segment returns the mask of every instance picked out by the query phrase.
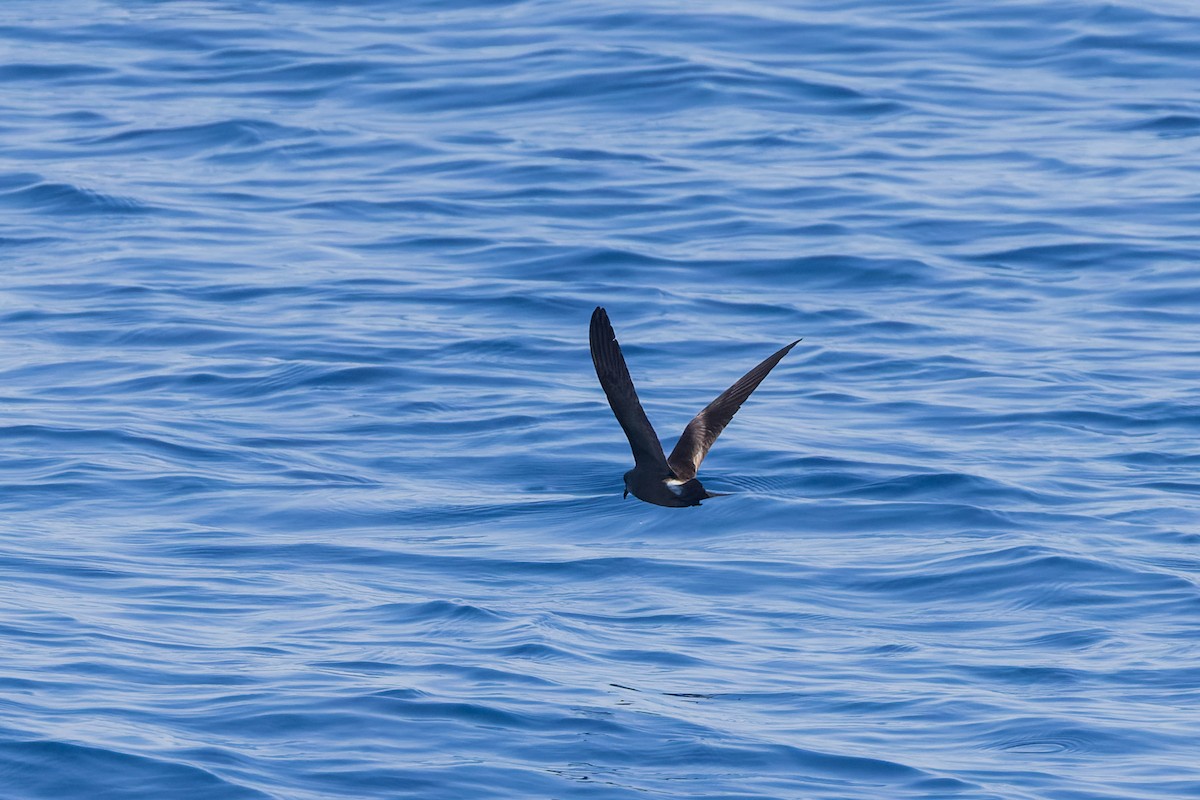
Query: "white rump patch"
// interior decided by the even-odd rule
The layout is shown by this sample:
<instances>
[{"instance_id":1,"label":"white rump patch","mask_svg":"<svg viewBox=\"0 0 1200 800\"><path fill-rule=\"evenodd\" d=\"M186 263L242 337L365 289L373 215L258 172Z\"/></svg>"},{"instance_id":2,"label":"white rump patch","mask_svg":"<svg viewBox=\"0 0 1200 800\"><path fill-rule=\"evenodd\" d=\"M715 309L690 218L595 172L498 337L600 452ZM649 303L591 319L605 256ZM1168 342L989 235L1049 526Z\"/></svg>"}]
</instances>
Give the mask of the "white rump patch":
<instances>
[{"instance_id":1,"label":"white rump patch","mask_svg":"<svg viewBox=\"0 0 1200 800\"><path fill-rule=\"evenodd\" d=\"M681 495L682 491L681 487L686 482L675 479L667 479L665 482L666 485L673 494L677 496Z\"/></svg>"}]
</instances>

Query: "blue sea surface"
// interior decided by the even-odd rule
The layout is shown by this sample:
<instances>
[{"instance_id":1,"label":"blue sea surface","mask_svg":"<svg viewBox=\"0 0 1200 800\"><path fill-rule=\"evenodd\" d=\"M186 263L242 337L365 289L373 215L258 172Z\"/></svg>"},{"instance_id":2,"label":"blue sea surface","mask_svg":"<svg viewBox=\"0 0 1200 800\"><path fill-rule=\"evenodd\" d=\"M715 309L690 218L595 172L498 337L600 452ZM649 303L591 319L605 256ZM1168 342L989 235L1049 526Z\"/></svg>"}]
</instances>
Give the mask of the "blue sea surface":
<instances>
[{"instance_id":1,"label":"blue sea surface","mask_svg":"<svg viewBox=\"0 0 1200 800\"><path fill-rule=\"evenodd\" d=\"M396 798L1179 800L1200 794L1200 5L1180 0L683 1L49 0L0 8L0 800L392 800ZM631 453L597 382L588 351L587 322L595 305L608 308L648 413L668 448L693 414L754 364L794 338L804 338L740 411L700 469L707 488L731 494L682 510L621 499Z\"/></svg>"}]
</instances>

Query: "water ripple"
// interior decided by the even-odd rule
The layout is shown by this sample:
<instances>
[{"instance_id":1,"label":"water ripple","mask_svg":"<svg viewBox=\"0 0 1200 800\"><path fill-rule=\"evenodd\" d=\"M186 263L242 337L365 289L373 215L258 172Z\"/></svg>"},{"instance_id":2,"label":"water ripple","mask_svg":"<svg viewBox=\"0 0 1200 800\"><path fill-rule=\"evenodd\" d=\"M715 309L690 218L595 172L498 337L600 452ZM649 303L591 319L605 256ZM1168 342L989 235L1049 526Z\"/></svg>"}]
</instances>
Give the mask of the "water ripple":
<instances>
[{"instance_id":1,"label":"water ripple","mask_svg":"<svg viewBox=\"0 0 1200 800\"><path fill-rule=\"evenodd\" d=\"M1026 798L1200 796L1194 750L1200 596L1197 365L1197 57L1200 18L1187 3L894 3L842 0L824 6L493 2L260 4L238 1L158 5L58 0L0 14L0 37L16 56L2 66L0 285L0 640L0 784L13 798L329 798L464 797ZM621 499L630 454L591 371L585 321L596 304L609 307L647 411L668 446L703 405L781 343L805 338L746 404L702 466L707 487L731 494L679 511Z\"/></svg>"}]
</instances>

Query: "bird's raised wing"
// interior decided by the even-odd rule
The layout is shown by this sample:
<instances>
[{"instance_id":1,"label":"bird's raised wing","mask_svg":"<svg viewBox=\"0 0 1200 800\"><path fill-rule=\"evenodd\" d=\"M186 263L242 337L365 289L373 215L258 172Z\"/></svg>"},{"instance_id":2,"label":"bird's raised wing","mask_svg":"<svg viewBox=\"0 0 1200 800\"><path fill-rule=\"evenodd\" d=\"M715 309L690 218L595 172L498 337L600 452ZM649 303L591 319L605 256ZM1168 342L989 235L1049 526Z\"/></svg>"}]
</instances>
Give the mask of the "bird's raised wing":
<instances>
[{"instance_id":1,"label":"bird's raised wing","mask_svg":"<svg viewBox=\"0 0 1200 800\"><path fill-rule=\"evenodd\" d=\"M659 467L664 473L668 471L667 462L660 442L641 405L613 329L604 308L598 306L593 313L590 325L590 350L597 374L613 412L628 438L636 465Z\"/></svg>"},{"instance_id":2,"label":"bird's raised wing","mask_svg":"<svg viewBox=\"0 0 1200 800\"><path fill-rule=\"evenodd\" d=\"M680 480L686 481L695 478L699 466L717 438L743 403L777 364L800 340L796 340L770 356L747 373L701 411L689 422L668 459L669 466Z\"/></svg>"}]
</instances>

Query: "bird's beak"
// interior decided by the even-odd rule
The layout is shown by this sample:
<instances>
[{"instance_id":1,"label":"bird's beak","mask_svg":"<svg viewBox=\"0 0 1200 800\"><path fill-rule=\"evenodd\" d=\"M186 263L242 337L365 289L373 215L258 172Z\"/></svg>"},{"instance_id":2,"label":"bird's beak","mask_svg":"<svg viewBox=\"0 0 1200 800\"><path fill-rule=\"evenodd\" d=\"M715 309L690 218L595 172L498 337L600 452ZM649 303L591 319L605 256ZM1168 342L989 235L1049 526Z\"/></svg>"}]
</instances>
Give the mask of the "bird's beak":
<instances>
[{"instance_id":1,"label":"bird's beak","mask_svg":"<svg viewBox=\"0 0 1200 800\"><path fill-rule=\"evenodd\" d=\"M627 499L629 493L628 489L625 489L624 493L623 491L623 499Z\"/></svg>"}]
</instances>

